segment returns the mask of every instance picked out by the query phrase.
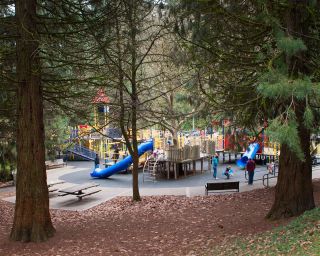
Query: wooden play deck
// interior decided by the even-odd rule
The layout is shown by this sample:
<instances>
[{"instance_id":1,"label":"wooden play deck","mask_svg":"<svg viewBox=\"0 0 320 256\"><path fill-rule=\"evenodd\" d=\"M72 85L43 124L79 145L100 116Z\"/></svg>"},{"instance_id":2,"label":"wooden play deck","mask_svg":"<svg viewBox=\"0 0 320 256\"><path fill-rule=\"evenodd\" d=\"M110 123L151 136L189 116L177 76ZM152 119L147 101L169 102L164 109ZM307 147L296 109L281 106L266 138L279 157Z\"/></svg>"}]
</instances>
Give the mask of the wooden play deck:
<instances>
[{"instance_id":1,"label":"wooden play deck","mask_svg":"<svg viewBox=\"0 0 320 256\"><path fill-rule=\"evenodd\" d=\"M168 160L160 160L158 161L159 167L159 171L165 172L166 174L167 179L170 179L171 174L173 174L174 179L178 179L181 173L183 173L183 176L186 177L188 172L189 173L195 174L197 170L198 171L196 168L196 162L200 160L200 170L199 170L201 173L208 170L204 170L204 161L208 161L208 168L210 171L211 162L210 157L206 156L195 159L188 159L180 161Z\"/></svg>"}]
</instances>

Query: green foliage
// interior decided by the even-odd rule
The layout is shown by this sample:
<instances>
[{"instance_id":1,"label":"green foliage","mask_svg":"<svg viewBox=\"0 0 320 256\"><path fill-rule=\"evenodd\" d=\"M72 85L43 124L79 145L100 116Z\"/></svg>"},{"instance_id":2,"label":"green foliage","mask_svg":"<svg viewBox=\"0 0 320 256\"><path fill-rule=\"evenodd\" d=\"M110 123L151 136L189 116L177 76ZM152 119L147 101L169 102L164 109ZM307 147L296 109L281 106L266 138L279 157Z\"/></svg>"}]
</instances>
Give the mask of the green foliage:
<instances>
[{"instance_id":1,"label":"green foliage","mask_svg":"<svg viewBox=\"0 0 320 256\"><path fill-rule=\"evenodd\" d=\"M312 111L310 107L308 106L307 106L304 113L304 123L305 127L309 128L309 129L313 128L314 120L314 116Z\"/></svg>"},{"instance_id":2,"label":"green foliage","mask_svg":"<svg viewBox=\"0 0 320 256\"><path fill-rule=\"evenodd\" d=\"M1 141L0 139L0 181L6 181L10 179L11 177L11 172L15 169L16 163L16 148L14 143L13 142Z\"/></svg>"},{"instance_id":3,"label":"green foliage","mask_svg":"<svg viewBox=\"0 0 320 256\"><path fill-rule=\"evenodd\" d=\"M299 38L296 38L296 39L290 36L284 36L283 33L279 33L276 37L276 40L278 49L282 51L288 55L288 56L292 56L298 52L307 50L307 48L303 41Z\"/></svg>"},{"instance_id":4,"label":"green foliage","mask_svg":"<svg viewBox=\"0 0 320 256\"><path fill-rule=\"evenodd\" d=\"M291 150L291 151L296 153L297 157L303 161L304 159L304 154L301 149L300 144L296 121L293 119L292 114L289 113L288 118L290 119L284 122L278 118L275 119L270 122L269 126L266 130L266 135L269 136L272 141L275 141L280 143L281 144L286 144Z\"/></svg>"},{"instance_id":5,"label":"green foliage","mask_svg":"<svg viewBox=\"0 0 320 256\"><path fill-rule=\"evenodd\" d=\"M61 151L63 149L63 145L65 141L69 137L68 132L68 118L64 116L56 115L49 119L47 119L45 133L46 138L45 142L47 155L47 158L51 160L55 159L57 151Z\"/></svg>"},{"instance_id":6,"label":"green foliage","mask_svg":"<svg viewBox=\"0 0 320 256\"><path fill-rule=\"evenodd\" d=\"M281 73L275 70L271 70L262 76L260 80L261 82L257 88L259 93L266 98L275 99L280 97L282 99L289 99L293 97L299 99L303 99L316 93L314 89L313 83L312 83L310 78L305 76L306 77L296 79L292 79L288 78L288 76Z\"/></svg>"},{"instance_id":7,"label":"green foliage","mask_svg":"<svg viewBox=\"0 0 320 256\"><path fill-rule=\"evenodd\" d=\"M282 255L290 255L294 256L299 255L320 255L320 208L315 209L307 212L294 220L288 225L277 228L270 232L232 241L229 241L224 245L216 247L205 255Z\"/></svg>"}]
</instances>

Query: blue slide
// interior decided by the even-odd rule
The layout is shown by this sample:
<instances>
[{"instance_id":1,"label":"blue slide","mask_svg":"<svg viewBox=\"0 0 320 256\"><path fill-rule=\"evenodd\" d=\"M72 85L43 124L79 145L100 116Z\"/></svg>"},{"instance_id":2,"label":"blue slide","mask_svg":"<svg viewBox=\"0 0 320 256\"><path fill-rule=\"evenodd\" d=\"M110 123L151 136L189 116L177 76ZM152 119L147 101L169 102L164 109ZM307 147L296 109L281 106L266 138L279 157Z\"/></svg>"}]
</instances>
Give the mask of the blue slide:
<instances>
[{"instance_id":1,"label":"blue slide","mask_svg":"<svg viewBox=\"0 0 320 256\"><path fill-rule=\"evenodd\" d=\"M116 173L126 169L131 165L133 161L131 155L127 156L127 157L113 165L104 169L97 168L95 169L90 173L91 177L98 178L106 178ZM149 141L144 143L143 143L138 146L138 153L139 157L148 151L152 151L153 149L153 141Z\"/></svg>"},{"instance_id":2,"label":"blue slide","mask_svg":"<svg viewBox=\"0 0 320 256\"><path fill-rule=\"evenodd\" d=\"M260 147L258 143L252 143L254 144L250 144L246 152L245 152L240 160L237 160L236 164L241 168L245 168L247 162L249 158L254 159L255 156Z\"/></svg>"}]
</instances>

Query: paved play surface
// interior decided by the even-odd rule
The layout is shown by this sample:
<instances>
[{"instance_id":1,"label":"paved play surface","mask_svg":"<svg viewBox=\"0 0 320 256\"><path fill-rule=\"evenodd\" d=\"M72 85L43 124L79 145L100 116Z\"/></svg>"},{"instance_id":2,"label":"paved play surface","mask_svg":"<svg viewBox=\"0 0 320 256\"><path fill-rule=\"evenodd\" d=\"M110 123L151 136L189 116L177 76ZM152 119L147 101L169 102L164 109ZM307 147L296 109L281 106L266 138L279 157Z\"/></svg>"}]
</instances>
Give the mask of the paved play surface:
<instances>
[{"instance_id":1,"label":"paved play surface","mask_svg":"<svg viewBox=\"0 0 320 256\"><path fill-rule=\"evenodd\" d=\"M118 196L132 196L132 178L131 174L116 174L106 179L94 179L90 177L90 172L93 167L93 162L78 161L80 162L68 162L67 166L60 168L52 169L47 171L47 177L48 183L61 180L66 182L63 184L56 185L55 188L62 189L72 186L92 182L99 183L99 187L102 191L79 200L75 195L69 195L60 197L58 191L50 193L50 208L78 211L85 210ZM142 182L142 173L139 173L139 190L141 196L162 195L178 195L190 197L193 196L205 195L205 191L204 187L207 182L217 182L226 180L222 173L229 164L220 164L218 168L218 180L214 180L212 176L212 171L206 171L202 173L198 170L195 175L190 175L186 177L182 176L177 180L171 179L161 179L154 182ZM251 190L263 187L262 180L255 180L253 186L248 185L243 170L239 170L233 163L231 165L235 175L229 181L240 181L240 192ZM255 179L261 179L263 175L267 173L266 166L258 166L255 173ZM320 166L314 169L313 178L320 178ZM3 199L11 202L15 202L15 196ZM276 179L271 179L270 184L271 186L276 183ZM195 169L200 170L200 161ZM208 169L205 161L204 170Z\"/></svg>"}]
</instances>

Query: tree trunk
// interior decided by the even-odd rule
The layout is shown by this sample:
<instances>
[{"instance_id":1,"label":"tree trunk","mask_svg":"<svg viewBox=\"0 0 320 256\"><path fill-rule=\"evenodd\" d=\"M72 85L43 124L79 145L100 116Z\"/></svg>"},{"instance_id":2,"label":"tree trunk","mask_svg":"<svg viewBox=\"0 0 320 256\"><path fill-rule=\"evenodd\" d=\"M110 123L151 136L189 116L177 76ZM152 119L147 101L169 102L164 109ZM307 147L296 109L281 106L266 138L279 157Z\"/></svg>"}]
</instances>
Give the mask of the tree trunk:
<instances>
[{"instance_id":1,"label":"tree trunk","mask_svg":"<svg viewBox=\"0 0 320 256\"><path fill-rule=\"evenodd\" d=\"M179 147L178 142L178 130L174 128L175 129L170 130L171 134L172 134L173 144L175 147Z\"/></svg>"},{"instance_id":2,"label":"tree trunk","mask_svg":"<svg viewBox=\"0 0 320 256\"><path fill-rule=\"evenodd\" d=\"M132 179L133 195L133 201L140 201L141 199L139 191L138 175L139 161L138 147L137 132L137 110L138 102L137 89L135 81L135 75L133 75L132 90L132 96L131 94L132 102L132 116L131 120L132 124L132 146L133 152L132 156L133 162L132 176L133 180Z\"/></svg>"},{"instance_id":3,"label":"tree trunk","mask_svg":"<svg viewBox=\"0 0 320 256\"><path fill-rule=\"evenodd\" d=\"M300 160L295 153L291 151L287 145L281 145L281 152L280 156L278 181L276 187L275 201L267 216L269 219L277 219L283 217L289 217L298 215L307 210L313 209L315 206L313 194L312 179L312 164L310 152L310 130L304 124L304 114L306 107L306 100L295 99L294 104L294 108L297 124L298 122L298 134L302 151L306 159ZM299 37L303 41L308 35L309 25L308 20L305 16L307 12L308 1L291 0L284 16L284 25L286 28L285 32L291 37ZM288 54L286 56L286 63L288 68L288 72L293 78L297 78L302 74L307 76L311 74L307 64L304 60L309 59L308 52L300 50L292 56Z\"/></svg>"},{"instance_id":4,"label":"tree trunk","mask_svg":"<svg viewBox=\"0 0 320 256\"><path fill-rule=\"evenodd\" d=\"M36 28L36 0L16 0L16 15L19 28L20 37L17 41L17 62L18 84L17 107L18 107L17 134L17 170L16 201L14 219L12 230L10 236L12 240L22 241L26 242L31 241L37 242L46 240L54 234L55 230L52 224L49 211L49 203L45 164L44 130L43 117L43 100L40 75L41 73L39 55L39 39Z\"/></svg>"},{"instance_id":5,"label":"tree trunk","mask_svg":"<svg viewBox=\"0 0 320 256\"><path fill-rule=\"evenodd\" d=\"M307 158L305 162L300 161L297 157L286 145L282 145L281 150L279 166L279 174L275 194L275 199L272 207L267 216L267 218L274 219L285 218L298 215L307 210L313 209L315 207L313 195L312 180L312 171L310 154Z\"/></svg>"},{"instance_id":6,"label":"tree trunk","mask_svg":"<svg viewBox=\"0 0 320 256\"><path fill-rule=\"evenodd\" d=\"M138 177L138 173L139 157L138 152L137 129L137 114L139 101L138 97L137 70L137 44L136 40L137 32L137 26L136 13L137 9L135 1L128 1L128 15L130 35L131 53L131 87L132 91L130 96L131 96L132 107L131 108L132 118L131 116L132 128L132 138L133 156L132 154L133 162L133 168L132 172L133 178L133 201L140 201L141 199L139 191Z\"/></svg>"},{"instance_id":7,"label":"tree trunk","mask_svg":"<svg viewBox=\"0 0 320 256\"><path fill-rule=\"evenodd\" d=\"M133 201L140 201L141 199L139 191L138 175L139 161L138 149L136 137L133 136L133 153L132 157L133 161L132 178L133 178L132 182L133 192Z\"/></svg>"}]
</instances>

